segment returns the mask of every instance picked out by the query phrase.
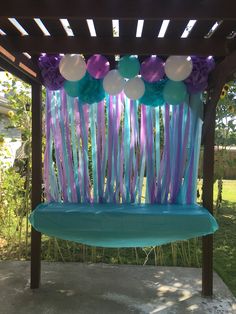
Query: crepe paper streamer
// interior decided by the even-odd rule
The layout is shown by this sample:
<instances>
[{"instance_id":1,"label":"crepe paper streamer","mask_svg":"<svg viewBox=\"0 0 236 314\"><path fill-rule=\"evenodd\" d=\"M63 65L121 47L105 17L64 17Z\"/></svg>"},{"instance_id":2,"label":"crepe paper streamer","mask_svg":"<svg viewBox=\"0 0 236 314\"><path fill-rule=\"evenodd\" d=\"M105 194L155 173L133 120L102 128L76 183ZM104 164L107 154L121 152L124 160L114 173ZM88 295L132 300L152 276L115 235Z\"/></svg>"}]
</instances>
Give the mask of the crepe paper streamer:
<instances>
[{"instance_id":1,"label":"crepe paper streamer","mask_svg":"<svg viewBox=\"0 0 236 314\"><path fill-rule=\"evenodd\" d=\"M98 181L97 162L97 157L96 159L97 154L97 150L96 133L96 118L95 120L96 115L96 111L97 107L95 103L95 107L94 105L91 106L90 111L90 116L91 126L90 124L91 132L91 138L92 158L92 163L93 183L93 200L94 202L98 202Z\"/></svg>"},{"instance_id":2,"label":"crepe paper streamer","mask_svg":"<svg viewBox=\"0 0 236 314\"><path fill-rule=\"evenodd\" d=\"M169 205L151 204L101 204L47 203L38 206L31 214L30 220L35 229L48 235L82 243L89 245L103 247L146 247L160 245L168 243L207 235L215 232L218 228L217 222L207 209L195 204L187 205L183 205L173 204Z\"/></svg>"},{"instance_id":3,"label":"crepe paper streamer","mask_svg":"<svg viewBox=\"0 0 236 314\"><path fill-rule=\"evenodd\" d=\"M46 118L46 142L44 176L46 197L48 201L86 203L124 203L191 204L196 203L197 172L200 144L200 138L202 122L198 115L202 107L201 94L191 95L189 104L184 103L174 106L167 104L161 107L149 107L144 104L140 106L137 101L130 100L122 93L116 96L106 95L105 99L91 105L84 104L79 98L72 98L66 95L64 91L47 91ZM161 133L164 137L164 143L161 142ZM163 123L159 120L163 118Z\"/></svg>"}]
</instances>

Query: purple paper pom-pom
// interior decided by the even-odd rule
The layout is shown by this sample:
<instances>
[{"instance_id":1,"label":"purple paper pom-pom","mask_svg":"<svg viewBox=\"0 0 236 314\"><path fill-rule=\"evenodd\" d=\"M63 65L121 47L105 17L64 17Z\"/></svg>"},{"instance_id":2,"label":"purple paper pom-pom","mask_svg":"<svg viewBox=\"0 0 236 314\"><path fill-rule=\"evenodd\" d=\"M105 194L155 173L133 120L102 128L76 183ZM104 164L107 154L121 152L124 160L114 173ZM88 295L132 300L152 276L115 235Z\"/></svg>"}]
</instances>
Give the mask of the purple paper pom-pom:
<instances>
[{"instance_id":1,"label":"purple paper pom-pom","mask_svg":"<svg viewBox=\"0 0 236 314\"><path fill-rule=\"evenodd\" d=\"M44 54L39 57L38 63L40 70L41 68L41 73L44 85L49 89L52 90L56 90L61 89L65 80L61 75L59 71L59 65L61 58L62 57L58 54L54 54L48 55L49 54Z\"/></svg>"},{"instance_id":2,"label":"purple paper pom-pom","mask_svg":"<svg viewBox=\"0 0 236 314\"><path fill-rule=\"evenodd\" d=\"M200 92L206 89L208 85L208 78L209 72L213 70L214 66L215 66L214 59L210 57L206 58L207 57L202 57L192 56L191 59L192 59L193 67L192 71L190 75L185 81L186 85L187 85L187 89L189 93L195 93Z\"/></svg>"}]
</instances>

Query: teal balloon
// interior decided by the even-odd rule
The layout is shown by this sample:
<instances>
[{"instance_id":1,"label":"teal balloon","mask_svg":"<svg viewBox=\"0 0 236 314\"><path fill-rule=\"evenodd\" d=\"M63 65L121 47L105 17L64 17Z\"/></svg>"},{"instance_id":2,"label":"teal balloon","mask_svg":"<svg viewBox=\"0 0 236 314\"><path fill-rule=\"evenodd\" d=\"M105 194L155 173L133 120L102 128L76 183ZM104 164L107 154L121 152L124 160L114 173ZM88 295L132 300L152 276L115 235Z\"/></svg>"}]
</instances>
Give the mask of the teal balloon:
<instances>
[{"instance_id":1,"label":"teal balloon","mask_svg":"<svg viewBox=\"0 0 236 314\"><path fill-rule=\"evenodd\" d=\"M79 93L79 81L67 81L67 79L64 83L64 88L67 94L71 97L78 97Z\"/></svg>"},{"instance_id":2,"label":"teal balloon","mask_svg":"<svg viewBox=\"0 0 236 314\"><path fill-rule=\"evenodd\" d=\"M125 78L133 78L138 75L140 68L140 64L138 58L134 56L125 56L121 58L118 63L118 70L121 76Z\"/></svg>"},{"instance_id":3,"label":"teal balloon","mask_svg":"<svg viewBox=\"0 0 236 314\"><path fill-rule=\"evenodd\" d=\"M163 91L163 97L166 103L172 104L173 105L177 105L182 103L185 101L187 94L187 90L186 86L183 82L179 81L176 81L168 80L165 85Z\"/></svg>"},{"instance_id":4,"label":"teal balloon","mask_svg":"<svg viewBox=\"0 0 236 314\"><path fill-rule=\"evenodd\" d=\"M142 104L149 106L153 106L154 107L163 105L165 101L164 102L163 95L163 91L166 81L165 79L164 79L157 82L151 83L144 81L145 85L145 91L144 95L140 98L139 103Z\"/></svg>"}]
</instances>

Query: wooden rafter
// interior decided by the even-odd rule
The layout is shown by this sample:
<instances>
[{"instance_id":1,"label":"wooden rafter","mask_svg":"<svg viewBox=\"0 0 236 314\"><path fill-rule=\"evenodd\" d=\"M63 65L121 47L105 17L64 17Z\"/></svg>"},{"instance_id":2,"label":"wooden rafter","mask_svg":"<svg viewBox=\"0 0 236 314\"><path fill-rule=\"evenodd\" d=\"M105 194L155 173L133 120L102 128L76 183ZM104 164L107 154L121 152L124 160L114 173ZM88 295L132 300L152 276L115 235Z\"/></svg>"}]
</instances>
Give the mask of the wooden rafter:
<instances>
[{"instance_id":1,"label":"wooden rafter","mask_svg":"<svg viewBox=\"0 0 236 314\"><path fill-rule=\"evenodd\" d=\"M130 38L105 38L89 37L85 38L73 37L32 37L34 36L17 37L5 36L2 40L2 42L12 46L14 51L18 52L22 52L26 51L30 53L37 54L42 52L49 53L82 53L87 55L96 53L100 53L105 55L124 54L131 54L146 55L150 54L167 55L175 54L186 55L205 55L224 56L230 54L231 47L235 45L236 41L232 40L227 41L222 39L164 39Z\"/></svg>"},{"instance_id":2,"label":"wooden rafter","mask_svg":"<svg viewBox=\"0 0 236 314\"><path fill-rule=\"evenodd\" d=\"M72 0L66 1L60 0L40 1L22 0L16 9L14 1L10 0L9 1L5 1L1 4L0 17L31 17L60 18L58 17L81 18L112 19L112 18L135 19L141 18L144 19L187 19L209 19L213 20L222 19L235 19L236 5L235 0L201 0L197 1L183 0L179 1L171 0L147 0L143 1L139 0L113 0L109 1L105 0L100 0L98 5L98 0Z\"/></svg>"},{"instance_id":3,"label":"wooden rafter","mask_svg":"<svg viewBox=\"0 0 236 314\"><path fill-rule=\"evenodd\" d=\"M29 83L33 82L37 82L40 83L40 75L39 70L36 64L33 60L28 59L26 56L19 52L17 52L13 49L11 45L7 43L2 44L1 37L0 40L0 67L4 70L8 71L17 76L21 79Z\"/></svg>"}]
</instances>

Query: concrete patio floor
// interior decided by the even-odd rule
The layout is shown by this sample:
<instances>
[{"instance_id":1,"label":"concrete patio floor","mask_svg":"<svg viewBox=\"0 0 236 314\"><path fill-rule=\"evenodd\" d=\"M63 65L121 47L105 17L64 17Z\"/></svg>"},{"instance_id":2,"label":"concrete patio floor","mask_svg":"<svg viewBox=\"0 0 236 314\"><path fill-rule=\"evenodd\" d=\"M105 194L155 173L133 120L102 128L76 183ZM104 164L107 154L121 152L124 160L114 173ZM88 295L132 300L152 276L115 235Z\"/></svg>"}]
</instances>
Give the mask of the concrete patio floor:
<instances>
[{"instance_id":1,"label":"concrete patio floor","mask_svg":"<svg viewBox=\"0 0 236 314\"><path fill-rule=\"evenodd\" d=\"M33 291L29 288L29 276L30 266L29 262L4 261L0 263L0 314L7 314L89 314L148 313L152 314L199 313L236 313L236 300L217 274L214 274L214 298L202 298L200 293L201 289L201 269L190 268L141 266L118 266L99 264L61 263L42 262L42 281L41 288Z\"/></svg>"}]
</instances>

